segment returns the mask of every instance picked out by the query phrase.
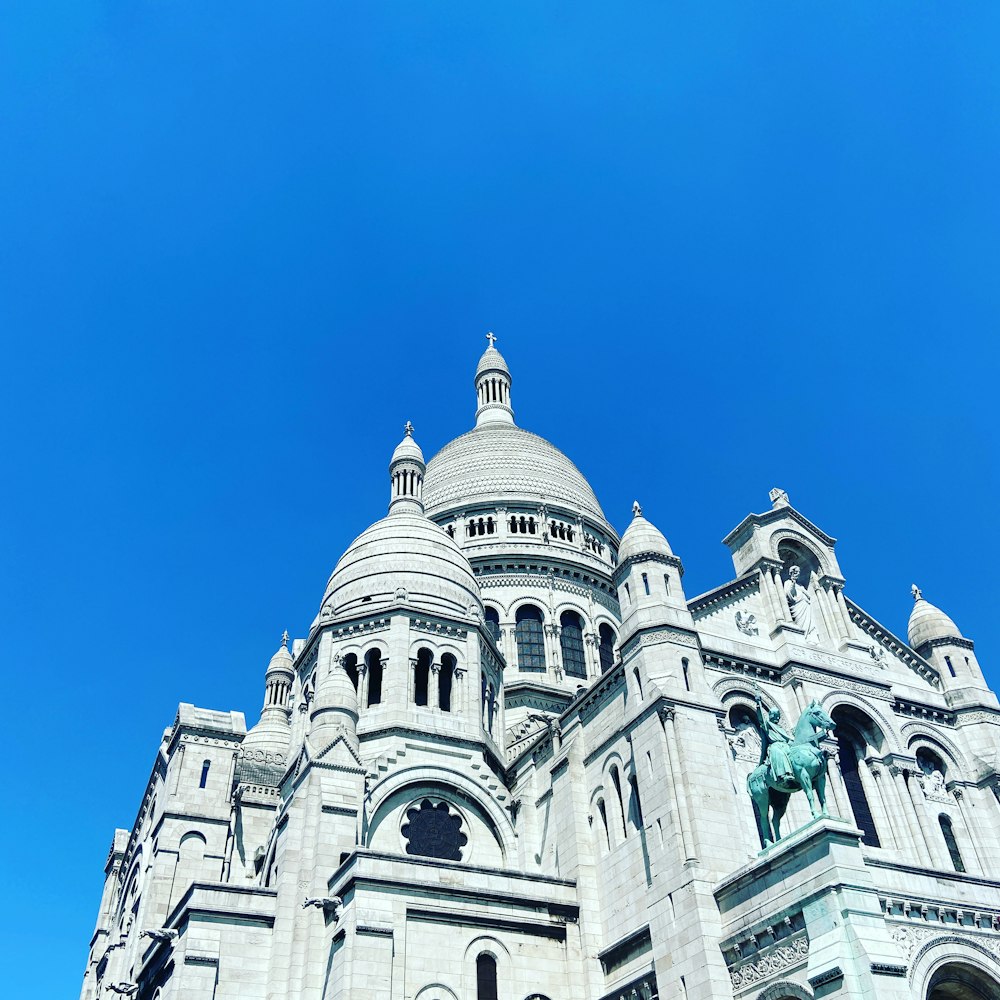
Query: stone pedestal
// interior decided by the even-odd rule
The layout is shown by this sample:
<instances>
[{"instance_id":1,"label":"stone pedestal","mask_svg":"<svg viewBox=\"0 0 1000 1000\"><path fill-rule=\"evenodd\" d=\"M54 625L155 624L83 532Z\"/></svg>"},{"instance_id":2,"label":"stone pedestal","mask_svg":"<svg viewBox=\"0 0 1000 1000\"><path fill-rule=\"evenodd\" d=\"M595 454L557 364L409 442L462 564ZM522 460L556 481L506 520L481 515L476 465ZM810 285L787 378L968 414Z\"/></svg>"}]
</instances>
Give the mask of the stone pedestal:
<instances>
[{"instance_id":1,"label":"stone pedestal","mask_svg":"<svg viewBox=\"0 0 1000 1000\"><path fill-rule=\"evenodd\" d=\"M910 1000L904 957L887 930L871 874L866 867L860 846L862 832L840 819L817 819L767 850L717 886L714 894L722 915L722 946L736 998L798 994L768 988L780 983L805 987L815 996L875 1000Z\"/></svg>"}]
</instances>

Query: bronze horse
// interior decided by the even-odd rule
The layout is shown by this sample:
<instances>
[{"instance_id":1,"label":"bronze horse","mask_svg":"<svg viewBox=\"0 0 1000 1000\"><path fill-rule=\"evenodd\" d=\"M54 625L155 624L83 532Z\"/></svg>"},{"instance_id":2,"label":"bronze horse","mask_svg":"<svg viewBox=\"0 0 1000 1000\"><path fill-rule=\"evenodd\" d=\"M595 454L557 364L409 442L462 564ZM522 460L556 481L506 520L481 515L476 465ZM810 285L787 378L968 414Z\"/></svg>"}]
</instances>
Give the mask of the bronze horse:
<instances>
[{"instance_id":1,"label":"bronze horse","mask_svg":"<svg viewBox=\"0 0 1000 1000\"><path fill-rule=\"evenodd\" d=\"M794 734L786 749L793 777L789 779L776 779L766 758L752 771L747 780L748 791L756 807L759 832L765 849L781 839L780 826L791 794L800 789L804 791L813 817L828 816L826 801L827 756L817 743L834 728L835 723L814 699L802 713L794 729Z\"/></svg>"}]
</instances>

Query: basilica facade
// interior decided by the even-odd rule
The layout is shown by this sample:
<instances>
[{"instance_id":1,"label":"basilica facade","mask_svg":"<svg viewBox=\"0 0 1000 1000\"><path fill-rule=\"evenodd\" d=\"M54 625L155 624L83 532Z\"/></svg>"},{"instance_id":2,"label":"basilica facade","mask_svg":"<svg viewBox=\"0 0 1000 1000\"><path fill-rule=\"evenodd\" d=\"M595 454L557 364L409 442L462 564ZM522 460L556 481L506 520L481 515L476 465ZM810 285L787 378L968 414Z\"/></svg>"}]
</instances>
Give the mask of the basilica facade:
<instances>
[{"instance_id":1,"label":"basilica facade","mask_svg":"<svg viewBox=\"0 0 1000 1000\"><path fill-rule=\"evenodd\" d=\"M389 462L389 512L359 535L336 564L306 637L283 641L266 666L261 716L248 730L242 713L180 705L160 741L135 823L113 833L81 1000L126 996L144 1000L654 1000L854 998L913 1000L991 1000L1000 996L1000 709L984 680L973 642L915 587L907 636L897 636L852 600L830 536L773 489L768 510L747 516L723 539L733 557L734 577L700 596L685 593L682 560L638 504L620 538L583 475L558 448L515 424L509 368L491 341L475 370L476 424L426 462L409 426Z\"/></svg>"}]
</instances>

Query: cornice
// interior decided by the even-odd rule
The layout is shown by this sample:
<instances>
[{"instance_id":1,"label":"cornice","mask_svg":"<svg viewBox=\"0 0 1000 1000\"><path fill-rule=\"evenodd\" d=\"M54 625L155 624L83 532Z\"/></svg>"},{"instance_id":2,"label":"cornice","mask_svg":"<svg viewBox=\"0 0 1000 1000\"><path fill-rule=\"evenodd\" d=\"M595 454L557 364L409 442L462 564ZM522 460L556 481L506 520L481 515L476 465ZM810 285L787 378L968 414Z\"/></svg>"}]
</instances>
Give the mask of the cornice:
<instances>
[{"instance_id":1,"label":"cornice","mask_svg":"<svg viewBox=\"0 0 1000 1000\"><path fill-rule=\"evenodd\" d=\"M718 604L731 597L749 590L759 591L759 575L756 571L728 582L714 589L697 596L688 601L688 609L693 614Z\"/></svg>"}]
</instances>

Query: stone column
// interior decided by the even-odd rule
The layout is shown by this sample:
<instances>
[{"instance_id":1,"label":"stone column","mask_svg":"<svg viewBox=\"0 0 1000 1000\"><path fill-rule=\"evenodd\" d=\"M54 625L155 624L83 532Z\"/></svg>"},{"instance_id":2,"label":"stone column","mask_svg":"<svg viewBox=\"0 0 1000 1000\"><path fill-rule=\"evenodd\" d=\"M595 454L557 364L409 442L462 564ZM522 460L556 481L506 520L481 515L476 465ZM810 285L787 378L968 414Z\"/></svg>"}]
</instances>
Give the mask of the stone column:
<instances>
[{"instance_id":1,"label":"stone column","mask_svg":"<svg viewBox=\"0 0 1000 1000\"><path fill-rule=\"evenodd\" d=\"M923 798L922 791L918 790L916 776L911 771L907 786L917 821L922 832L932 866L947 870L951 868L950 858L945 858L945 849L940 832L932 829Z\"/></svg>"},{"instance_id":2,"label":"stone column","mask_svg":"<svg viewBox=\"0 0 1000 1000\"><path fill-rule=\"evenodd\" d=\"M558 637L559 627L552 622L544 622L543 629L546 669L546 673L554 672L559 676L563 673L559 652Z\"/></svg>"},{"instance_id":3,"label":"stone column","mask_svg":"<svg viewBox=\"0 0 1000 1000\"><path fill-rule=\"evenodd\" d=\"M781 616L783 620L788 623L793 623L793 619L785 595L783 585L780 574L780 569L773 570L773 582L781 610Z\"/></svg>"},{"instance_id":4,"label":"stone column","mask_svg":"<svg viewBox=\"0 0 1000 1000\"><path fill-rule=\"evenodd\" d=\"M910 831L911 838L914 844L916 860L922 864L934 864L926 839L923 826L919 823L915 801L911 795L909 784L906 779L906 770L897 765L889 769L892 774L904 817Z\"/></svg>"},{"instance_id":5,"label":"stone column","mask_svg":"<svg viewBox=\"0 0 1000 1000\"><path fill-rule=\"evenodd\" d=\"M966 796L962 787L954 787L951 792L957 803L959 812L964 825L969 846L973 856L971 860L975 863L975 872L979 874L988 874L984 861L985 856L981 846ZM968 870L972 871L968 858L962 855Z\"/></svg>"},{"instance_id":6,"label":"stone column","mask_svg":"<svg viewBox=\"0 0 1000 1000\"><path fill-rule=\"evenodd\" d=\"M922 859L917 843L913 840L913 832L907 817L907 805L900 800L896 774L902 774L896 765L886 765L881 787L885 798L887 810L892 818L891 825L898 848L905 858L919 864Z\"/></svg>"},{"instance_id":7,"label":"stone column","mask_svg":"<svg viewBox=\"0 0 1000 1000\"><path fill-rule=\"evenodd\" d=\"M427 704L427 708L440 709L440 686L441 664L433 661L430 665L428 680Z\"/></svg>"},{"instance_id":8,"label":"stone column","mask_svg":"<svg viewBox=\"0 0 1000 1000\"><path fill-rule=\"evenodd\" d=\"M800 715L804 711L807 704L802 682L799 678L794 678L790 684L795 702Z\"/></svg>"},{"instance_id":9,"label":"stone column","mask_svg":"<svg viewBox=\"0 0 1000 1000\"><path fill-rule=\"evenodd\" d=\"M818 605L825 632L831 643L836 644L840 638L840 629L839 622L835 618L826 584L820 581L811 589L816 599L814 604Z\"/></svg>"},{"instance_id":10,"label":"stone column","mask_svg":"<svg viewBox=\"0 0 1000 1000\"><path fill-rule=\"evenodd\" d=\"M600 675L599 657L598 659L597 649L599 641L598 637L595 633L589 632L584 635L585 660L588 679L595 679Z\"/></svg>"},{"instance_id":11,"label":"stone column","mask_svg":"<svg viewBox=\"0 0 1000 1000\"><path fill-rule=\"evenodd\" d=\"M468 671L464 666L456 665L454 669L452 693L451 699L452 713L459 715L466 715L468 708L466 701L468 696L466 678Z\"/></svg>"},{"instance_id":12,"label":"stone column","mask_svg":"<svg viewBox=\"0 0 1000 1000\"><path fill-rule=\"evenodd\" d=\"M843 634L845 638L849 638L851 634L851 617L844 598L842 587L839 587L835 590L837 603L842 616L844 626L844 630Z\"/></svg>"},{"instance_id":13,"label":"stone column","mask_svg":"<svg viewBox=\"0 0 1000 1000\"><path fill-rule=\"evenodd\" d=\"M866 760L859 763L859 774L869 800L883 847L899 850L899 842L893 825L890 819L891 811L887 806L885 795L883 791L883 772L880 762Z\"/></svg>"},{"instance_id":14,"label":"stone column","mask_svg":"<svg viewBox=\"0 0 1000 1000\"><path fill-rule=\"evenodd\" d=\"M516 624L512 619L500 623L500 640L499 645L504 655L507 665L514 671L519 671L516 642Z\"/></svg>"},{"instance_id":15,"label":"stone column","mask_svg":"<svg viewBox=\"0 0 1000 1000\"><path fill-rule=\"evenodd\" d=\"M697 860L684 778L680 764L678 742L676 730L676 713L672 707L660 708L660 714L666 747L666 754L670 769L672 789L681 830L681 838L685 862L696 862Z\"/></svg>"}]
</instances>

